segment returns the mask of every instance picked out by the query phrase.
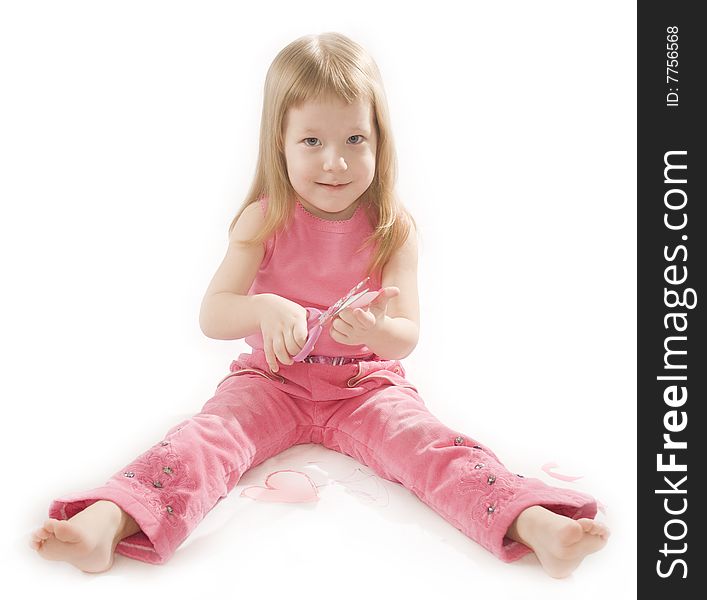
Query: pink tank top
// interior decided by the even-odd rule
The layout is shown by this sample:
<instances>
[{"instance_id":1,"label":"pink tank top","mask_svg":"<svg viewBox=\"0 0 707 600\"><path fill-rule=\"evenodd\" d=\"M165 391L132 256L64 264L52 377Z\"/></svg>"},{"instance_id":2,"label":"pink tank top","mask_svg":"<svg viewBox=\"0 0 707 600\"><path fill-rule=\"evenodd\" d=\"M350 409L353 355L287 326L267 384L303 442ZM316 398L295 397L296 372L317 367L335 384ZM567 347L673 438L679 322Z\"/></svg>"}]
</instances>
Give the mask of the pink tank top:
<instances>
[{"instance_id":1,"label":"pink tank top","mask_svg":"<svg viewBox=\"0 0 707 600\"><path fill-rule=\"evenodd\" d=\"M358 205L354 214L348 220L340 221L325 220L311 214L297 200L293 218L285 229L273 235L265 244L265 254L248 294L272 293L286 298L304 307L314 307L324 311L368 275L366 268L373 250L370 245L356 254L366 237L372 233L373 228L362 205ZM339 343L332 339L329 333L332 321L325 326L310 355L340 356L360 358L373 356L372 352L366 345L347 345ZM252 349L263 349L263 336L259 333L245 337L246 342ZM371 276L369 288L375 291L381 287L380 276ZM261 197L259 201L264 212L267 205L267 198Z\"/></svg>"}]
</instances>

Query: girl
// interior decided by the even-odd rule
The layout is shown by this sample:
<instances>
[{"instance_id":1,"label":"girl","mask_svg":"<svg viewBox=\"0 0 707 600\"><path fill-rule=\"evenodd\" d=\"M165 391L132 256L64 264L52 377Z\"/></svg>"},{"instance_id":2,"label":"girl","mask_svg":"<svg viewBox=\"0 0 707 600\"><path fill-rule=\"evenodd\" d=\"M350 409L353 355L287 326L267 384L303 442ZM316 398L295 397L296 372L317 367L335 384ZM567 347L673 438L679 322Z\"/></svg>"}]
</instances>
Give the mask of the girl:
<instances>
[{"instance_id":1,"label":"girl","mask_svg":"<svg viewBox=\"0 0 707 600\"><path fill-rule=\"evenodd\" d=\"M167 561L200 521L236 485L244 472L294 444L317 443L355 458L386 479L403 484L450 523L504 561L514 561L533 550L548 575L565 578L586 555L604 547L610 531L595 520L597 502L589 496L509 472L494 453L480 441L443 424L430 413L399 362L415 349L419 330L416 225L395 194L395 153L383 85L377 66L361 47L341 34L330 33L297 39L278 53L266 76L256 176L246 199L231 224L228 249L205 294L199 324L207 337L224 340L245 338L253 353L239 355L200 412L169 430L161 440L99 487L53 500L47 521L32 534L31 545L46 559L67 561L87 572L102 572L112 567L114 552L156 565ZM368 306L344 309L331 319L304 360L297 360L308 337L308 307L324 311L366 276L379 294Z\"/></svg>"}]
</instances>

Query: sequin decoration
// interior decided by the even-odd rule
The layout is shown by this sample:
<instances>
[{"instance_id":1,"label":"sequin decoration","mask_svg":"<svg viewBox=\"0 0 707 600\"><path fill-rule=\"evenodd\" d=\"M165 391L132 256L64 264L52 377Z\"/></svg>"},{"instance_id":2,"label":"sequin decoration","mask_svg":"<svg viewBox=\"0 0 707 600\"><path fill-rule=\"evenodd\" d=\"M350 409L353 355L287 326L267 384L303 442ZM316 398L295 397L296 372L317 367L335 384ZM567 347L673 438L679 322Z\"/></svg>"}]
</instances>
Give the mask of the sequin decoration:
<instances>
[{"instance_id":1,"label":"sequin decoration","mask_svg":"<svg viewBox=\"0 0 707 600\"><path fill-rule=\"evenodd\" d=\"M502 512L503 507L516 492L521 485L520 481L506 470L504 466L487 455L484 463L477 462L479 456L472 456L462 467L456 489L460 495L468 495L470 516L473 521L482 523L485 527L489 527L498 514Z\"/></svg>"},{"instance_id":2,"label":"sequin decoration","mask_svg":"<svg viewBox=\"0 0 707 600\"><path fill-rule=\"evenodd\" d=\"M174 443L164 440L155 445L132 462L122 473L124 482L130 486L130 493L142 499L141 503L158 519L165 519L165 512L171 517L164 522L178 529L186 528L188 522L202 517L202 508L197 500L199 496L195 493L199 485L196 479L191 475L188 463L182 461L180 457L175 451Z\"/></svg>"}]
</instances>

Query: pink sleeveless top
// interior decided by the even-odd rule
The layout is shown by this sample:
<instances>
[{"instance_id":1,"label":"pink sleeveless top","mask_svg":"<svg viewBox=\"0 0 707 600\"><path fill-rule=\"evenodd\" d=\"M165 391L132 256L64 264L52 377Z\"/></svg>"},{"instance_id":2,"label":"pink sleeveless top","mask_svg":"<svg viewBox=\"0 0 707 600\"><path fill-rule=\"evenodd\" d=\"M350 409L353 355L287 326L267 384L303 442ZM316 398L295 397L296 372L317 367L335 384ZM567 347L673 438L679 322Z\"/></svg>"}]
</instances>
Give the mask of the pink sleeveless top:
<instances>
[{"instance_id":1,"label":"pink sleeveless top","mask_svg":"<svg viewBox=\"0 0 707 600\"><path fill-rule=\"evenodd\" d=\"M372 233L373 228L362 205L358 205L354 214L348 220L340 221L325 220L311 214L297 200L293 217L286 228L270 237L265 244L265 254L248 294L272 293L286 298L304 307L314 307L324 311L368 275L366 268L373 250L370 245L356 254L366 237ZM332 339L329 333L332 321L328 321L310 355L318 355L366 358L374 355L366 345L347 345L339 343ZM263 336L259 333L245 337L246 342L252 349L263 349ZM369 282L369 289L376 290L381 287L380 277L376 275ZM267 205L267 198L261 197L259 201L264 212Z\"/></svg>"}]
</instances>

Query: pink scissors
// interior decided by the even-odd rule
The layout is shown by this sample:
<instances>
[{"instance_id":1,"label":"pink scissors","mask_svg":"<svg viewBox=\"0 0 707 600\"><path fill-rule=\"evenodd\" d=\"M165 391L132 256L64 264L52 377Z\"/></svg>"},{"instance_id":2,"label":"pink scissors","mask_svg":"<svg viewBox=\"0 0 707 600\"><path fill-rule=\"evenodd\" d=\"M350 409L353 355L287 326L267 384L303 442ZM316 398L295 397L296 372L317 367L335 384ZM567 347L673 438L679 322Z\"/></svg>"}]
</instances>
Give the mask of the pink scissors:
<instances>
[{"instance_id":1,"label":"pink scissors","mask_svg":"<svg viewBox=\"0 0 707 600\"><path fill-rule=\"evenodd\" d=\"M308 336L305 344L299 353L293 357L293 361L300 362L309 355L320 336L326 323L337 316L347 308L356 308L365 306L371 303L379 294L381 290L371 291L366 286L370 279L370 275L360 282L355 286L344 296L331 306L324 312L318 309L311 307L307 307L308 315L307 321L308 331Z\"/></svg>"}]
</instances>

